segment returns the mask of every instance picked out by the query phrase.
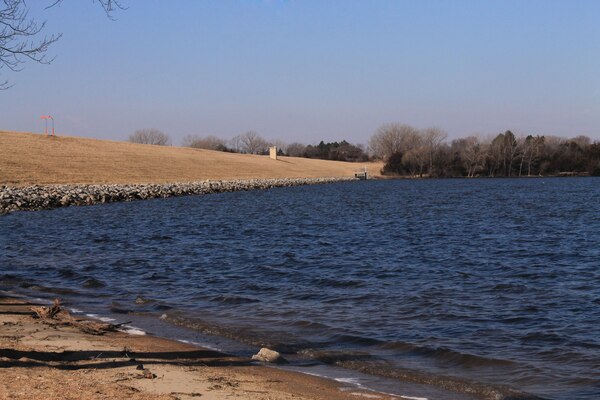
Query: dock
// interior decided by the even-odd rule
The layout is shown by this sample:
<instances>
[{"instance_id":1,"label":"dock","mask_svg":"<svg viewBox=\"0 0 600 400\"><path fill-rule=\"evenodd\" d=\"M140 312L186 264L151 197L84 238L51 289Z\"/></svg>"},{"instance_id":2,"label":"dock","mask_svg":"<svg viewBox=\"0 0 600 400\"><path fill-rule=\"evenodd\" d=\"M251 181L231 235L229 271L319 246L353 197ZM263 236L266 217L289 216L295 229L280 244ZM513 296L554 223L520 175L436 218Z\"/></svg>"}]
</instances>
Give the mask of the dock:
<instances>
[{"instance_id":1,"label":"dock","mask_svg":"<svg viewBox=\"0 0 600 400\"><path fill-rule=\"evenodd\" d=\"M363 168L365 169L360 169L355 171L355 177L360 180L367 180L368 178L368 171L366 167Z\"/></svg>"}]
</instances>

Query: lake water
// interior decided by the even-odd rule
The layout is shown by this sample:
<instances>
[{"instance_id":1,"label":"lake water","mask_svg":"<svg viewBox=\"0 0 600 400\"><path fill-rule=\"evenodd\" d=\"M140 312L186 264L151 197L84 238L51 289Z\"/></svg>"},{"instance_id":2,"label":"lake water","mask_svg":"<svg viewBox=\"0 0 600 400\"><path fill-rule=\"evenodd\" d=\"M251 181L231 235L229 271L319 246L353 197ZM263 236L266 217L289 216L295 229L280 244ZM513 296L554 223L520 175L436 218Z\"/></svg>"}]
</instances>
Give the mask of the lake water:
<instances>
[{"instance_id":1,"label":"lake water","mask_svg":"<svg viewBox=\"0 0 600 400\"><path fill-rule=\"evenodd\" d=\"M571 179L368 181L133 202L35 212L22 212L0 217L0 288L45 298L60 296L83 311L134 323L157 334L182 338L248 356L263 344L282 351L294 368L311 370L348 371L349 376L372 376L374 385L402 395L410 388L400 382L427 383L446 387L457 380L477 388L499 384L551 399L600 399L600 179ZM435 393L427 398L445 398Z\"/></svg>"}]
</instances>

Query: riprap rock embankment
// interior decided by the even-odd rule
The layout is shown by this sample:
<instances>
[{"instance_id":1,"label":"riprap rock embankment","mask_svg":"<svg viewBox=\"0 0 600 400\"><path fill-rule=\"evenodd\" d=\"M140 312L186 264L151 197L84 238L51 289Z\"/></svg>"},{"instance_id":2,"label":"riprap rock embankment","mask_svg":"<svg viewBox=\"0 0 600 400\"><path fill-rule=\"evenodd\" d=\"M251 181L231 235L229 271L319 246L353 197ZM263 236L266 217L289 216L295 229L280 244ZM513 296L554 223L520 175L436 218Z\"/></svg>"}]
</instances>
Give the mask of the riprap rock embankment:
<instances>
[{"instance_id":1,"label":"riprap rock embankment","mask_svg":"<svg viewBox=\"0 0 600 400\"><path fill-rule=\"evenodd\" d=\"M25 210L39 210L70 206L90 205L122 201L128 201L189 195L194 195L284 187L337 182L355 180L355 178L347 178L298 178L204 181L185 183L155 184L117 184L95 185L78 184L66 185L40 185L20 187L0 186L0 214Z\"/></svg>"}]
</instances>

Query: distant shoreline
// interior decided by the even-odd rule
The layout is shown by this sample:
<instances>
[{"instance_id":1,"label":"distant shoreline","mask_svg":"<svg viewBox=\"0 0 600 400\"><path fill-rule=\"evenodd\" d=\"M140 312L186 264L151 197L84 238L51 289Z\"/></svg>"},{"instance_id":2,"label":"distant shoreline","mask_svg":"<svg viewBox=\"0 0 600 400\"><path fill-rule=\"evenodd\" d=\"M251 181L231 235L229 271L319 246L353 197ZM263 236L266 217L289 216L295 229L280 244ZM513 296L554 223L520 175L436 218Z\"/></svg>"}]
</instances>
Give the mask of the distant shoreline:
<instances>
[{"instance_id":1,"label":"distant shoreline","mask_svg":"<svg viewBox=\"0 0 600 400\"><path fill-rule=\"evenodd\" d=\"M460 179L469 180L495 180L518 179L533 179L556 178L592 178L596 177L586 173L568 173L570 174L549 175L513 176L480 176L468 177L464 176L448 177L431 177L425 176L421 177L415 176L389 175L383 175L372 178L379 180L456 180Z\"/></svg>"}]
</instances>

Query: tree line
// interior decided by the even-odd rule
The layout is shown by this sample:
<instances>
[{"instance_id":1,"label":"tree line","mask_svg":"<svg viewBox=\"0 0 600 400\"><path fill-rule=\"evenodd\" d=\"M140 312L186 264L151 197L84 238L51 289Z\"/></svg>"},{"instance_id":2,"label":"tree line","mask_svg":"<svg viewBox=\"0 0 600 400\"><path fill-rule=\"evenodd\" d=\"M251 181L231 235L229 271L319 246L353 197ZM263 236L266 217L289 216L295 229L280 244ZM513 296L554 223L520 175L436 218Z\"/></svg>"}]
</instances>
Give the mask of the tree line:
<instances>
[{"instance_id":1,"label":"tree line","mask_svg":"<svg viewBox=\"0 0 600 400\"><path fill-rule=\"evenodd\" d=\"M407 124L387 124L380 127L371 137L367 146L350 143L346 140L331 142L321 141L317 144L287 143L280 140L267 140L254 131L249 131L227 140L214 136L187 135L183 140L182 146L220 151L264 155L268 154L269 147L276 146L280 155L331 160L358 162L373 160L384 160L383 174L408 177L499 177L565 175L600 175L600 141L593 142L588 136L578 136L570 139L554 136L531 135L518 136L508 130L495 136L486 137L470 136L449 141L445 132L437 128L417 129ZM166 145L171 143L169 136L154 129L137 130L129 139L133 142Z\"/></svg>"},{"instance_id":2,"label":"tree line","mask_svg":"<svg viewBox=\"0 0 600 400\"><path fill-rule=\"evenodd\" d=\"M390 124L380 127L370 140L370 148L374 157L385 161L383 174L413 177L509 177L563 175L587 175L600 176L600 141L593 142L588 136L578 136L570 139L554 136L531 135L517 136L510 130L488 138L473 136L446 141L447 135L437 128L419 130L407 125Z\"/></svg>"},{"instance_id":3,"label":"tree line","mask_svg":"<svg viewBox=\"0 0 600 400\"><path fill-rule=\"evenodd\" d=\"M269 155L269 148L273 146L277 147L279 155L341 161L367 161L371 159L364 146L352 144L344 140L337 142L327 142L322 141L318 144L308 145L296 142L288 144L280 140L267 140L254 131L247 131L228 140L211 135L206 136L194 135L187 135L183 139L181 144L185 147L246 154ZM171 139L168 135L156 129L141 129L136 131L128 137L130 142L145 144L164 145L171 145Z\"/></svg>"}]
</instances>

